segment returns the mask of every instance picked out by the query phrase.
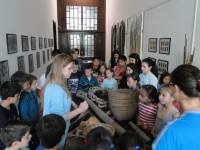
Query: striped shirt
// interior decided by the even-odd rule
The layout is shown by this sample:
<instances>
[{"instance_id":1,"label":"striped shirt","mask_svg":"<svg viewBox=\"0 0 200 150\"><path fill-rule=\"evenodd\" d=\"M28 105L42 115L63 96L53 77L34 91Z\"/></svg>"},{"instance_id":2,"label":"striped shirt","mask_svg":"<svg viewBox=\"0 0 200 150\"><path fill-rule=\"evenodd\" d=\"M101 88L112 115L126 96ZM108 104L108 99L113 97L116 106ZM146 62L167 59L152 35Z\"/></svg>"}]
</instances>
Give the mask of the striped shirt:
<instances>
[{"instance_id":1,"label":"striped shirt","mask_svg":"<svg viewBox=\"0 0 200 150\"><path fill-rule=\"evenodd\" d=\"M157 112L157 104L153 104L147 105L141 102L138 103L139 110L139 114L138 118L141 123L143 124L147 124L148 127L151 128L154 126L156 118Z\"/></svg>"}]
</instances>

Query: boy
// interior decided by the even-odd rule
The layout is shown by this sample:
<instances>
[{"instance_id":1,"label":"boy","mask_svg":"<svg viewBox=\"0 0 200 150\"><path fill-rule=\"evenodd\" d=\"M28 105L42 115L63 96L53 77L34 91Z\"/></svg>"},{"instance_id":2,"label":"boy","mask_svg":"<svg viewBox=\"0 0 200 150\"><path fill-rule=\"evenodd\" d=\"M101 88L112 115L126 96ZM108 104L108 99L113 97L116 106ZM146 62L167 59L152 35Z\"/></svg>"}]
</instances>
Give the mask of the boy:
<instances>
[{"instance_id":1,"label":"boy","mask_svg":"<svg viewBox=\"0 0 200 150\"><path fill-rule=\"evenodd\" d=\"M41 119L41 120L38 125L38 135L41 143L36 150L49 150L47 149L55 150L59 150L58 144L61 140L63 135L64 135L66 126L65 119L60 116L56 114L50 114L45 116Z\"/></svg>"},{"instance_id":2,"label":"boy","mask_svg":"<svg viewBox=\"0 0 200 150\"><path fill-rule=\"evenodd\" d=\"M83 74L79 71L78 70L78 61L76 60L74 60L74 63L72 67L72 73L70 77L67 81L67 84L69 89L72 94L72 98L75 102L76 104L79 102L76 102L76 92L77 94L79 84L80 78L82 75Z\"/></svg>"},{"instance_id":3,"label":"boy","mask_svg":"<svg viewBox=\"0 0 200 150\"><path fill-rule=\"evenodd\" d=\"M18 112L16 107L15 106L15 105L18 101L20 96L21 88L19 85L9 81L7 81L3 83L0 89L0 95L2 99L2 101L0 103L0 128L4 127L6 123L10 120L19 118ZM0 140L0 149L4 149L5 147L5 146Z\"/></svg>"},{"instance_id":4,"label":"boy","mask_svg":"<svg viewBox=\"0 0 200 150\"><path fill-rule=\"evenodd\" d=\"M93 76L92 75L92 70L91 65L87 65L85 68L85 75L82 75L80 79L80 85L79 89L85 92L89 92L88 91L90 87L98 86L98 82L96 78Z\"/></svg>"},{"instance_id":5,"label":"boy","mask_svg":"<svg viewBox=\"0 0 200 150\"><path fill-rule=\"evenodd\" d=\"M112 69L108 69L107 68L106 73L107 78L103 80L102 87L105 88L116 90L118 89L118 85L117 82L113 77L113 70Z\"/></svg>"},{"instance_id":6,"label":"boy","mask_svg":"<svg viewBox=\"0 0 200 150\"><path fill-rule=\"evenodd\" d=\"M120 85L122 78L125 76L126 72L126 63L127 59L126 56L122 55L120 55L118 60L118 64L119 65L115 66L114 71L114 78L118 81L118 85Z\"/></svg>"},{"instance_id":7,"label":"boy","mask_svg":"<svg viewBox=\"0 0 200 150\"><path fill-rule=\"evenodd\" d=\"M29 149L25 147L29 145L28 144L31 138L30 130L30 126L27 124L19 120L12 120L11 122L10 120L0 132L0 138L6 146L7 147L6 150L19 150L21 149L26 150L24 149L28 150Z\"/></svg>"}]
</instances>

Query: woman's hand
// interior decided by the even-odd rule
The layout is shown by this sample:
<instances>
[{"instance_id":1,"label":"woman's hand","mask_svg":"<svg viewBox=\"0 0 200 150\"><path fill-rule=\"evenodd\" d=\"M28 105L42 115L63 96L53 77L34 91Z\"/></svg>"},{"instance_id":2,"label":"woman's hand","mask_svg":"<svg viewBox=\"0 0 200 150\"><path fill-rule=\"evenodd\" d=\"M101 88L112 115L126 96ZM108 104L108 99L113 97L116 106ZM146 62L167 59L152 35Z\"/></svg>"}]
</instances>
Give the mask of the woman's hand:
<instances>
[{"instance_id":1,"label":"woman's hand","mask_svg":"<svg viewBox=\"0 0 200 150\"><path fill-rule=\"evenodd\" d=\"M87 102L85 101L81 103L80 102L79 108L81 111L81 113L87 110L88 108L89 107Z\"/></svg>"}]
</instances>

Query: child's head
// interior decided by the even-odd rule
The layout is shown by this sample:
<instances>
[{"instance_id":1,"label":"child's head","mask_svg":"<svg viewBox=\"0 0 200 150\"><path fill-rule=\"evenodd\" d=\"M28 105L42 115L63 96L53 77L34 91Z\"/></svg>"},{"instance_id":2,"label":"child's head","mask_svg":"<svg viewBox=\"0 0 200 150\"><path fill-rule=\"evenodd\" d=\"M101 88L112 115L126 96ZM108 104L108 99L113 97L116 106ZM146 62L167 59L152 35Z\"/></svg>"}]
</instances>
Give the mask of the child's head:
<instances>
[{"instance_id":1,"label":"child's head","mask_svg":"<svg viewBox=\"0 0 200 150\"><path fill-rule=\"evenodd\" d=\"M136 89L137 85L137 84L139 81L139 74L138 76L137 72L134 72L127 75L127 83L128 87L132 89Z\"/></svg>"},{"instance_id":2,"label":"child's head","mask_svg":"<svg viewBox=\"0 0 200 150\"><path fill-rule=\"evenodd\" d=\"M172 97L172 92L171 88L167 85L163 85L160 90L159 96L159 100L161 104L173 103L174 99L175 100L173 96Z\"/></svg>"},{"instance_id":3,"label":"child's head","mask_svg":"<svg viewBox=\"0 0 200 150\"><path fill-rule=\"evenodd\" d=\"M78 61L75 59L74 58L74 63L72 67L72 68L73 71L71 72L76 73L78 70Z\"/></svg>"},{"instance_id":4,"label":"child's head","mask_svg":"<svg viewBox=\"0 0 200 150\"><path fill-rule=\"evenodd\" d=\"M93 57L93 64L95 68L98 68L100 64L100 61L98 57Z\"/></svg>"},{"instance_id":5,"label":"child's head","mask_svg":"<svg viewBox=\"0 0 200 150\"><path fill-rule=\"evenodd\" d=\"M92 69L91 65L86 65L85 68L85 74L87 77L91 77L93 72Z\"/></svg>"},{"instance_id":6,"label":"child's head","mask_svg":"<svg viewBox=\"0 0 200 150\"><path fill-rule=\"evenodd\" d=\"M20 97L21 89L20 85L17 84L10 81L5 81L1 86L0 91L0 95L3 101L4 100L9 100L11 104L12 103L15 104L19 99Z\"/></svg>"},{"instance_id":7,"label":"child's head","mask_svg":"<svg viewBox=\"0 0 200 150\"><path fill-rule=\"evenodd\" d=\"M56 56L56 55L61 54L60 50L56 49L57 50L53 50L51 53L51 55L54 59Z\"/></svg>"},{"instance_id":8,"label":"child's head","mask_svg":"<svg viewBox=\"0 0 200 150\"><path fill-rule=\"evenodd\" d=\"M70 55L74 58L72 59L77 59L79 54L79 49L77 48L72 48L70 51Z\"/></svg>"},{"instance_id":9,"label":"child's head","mask_svg":"<svg viewBox=\"0 0 200 150\"><path fill-rule=\"evenodd\" d=\"M114 149L114 147L112 143L112 138L110 134L105 128L101 127L98 127L89 132L89 134L87 136L87 141L86 148L84 149L89 150L101 150L99 149L105 150L109 150Z\"/></svg>"},{"instance_id":10,"label":"child's head","mask_svg":"<svg viewBox=\"0 0 200 150\"><path fill-rule=\"evenodd\" d=\"M157 77L158 77L158 72L155 62L150 58L146 58L142 60L142 65L141 69L144 74L147 74L151 72Z\"/></svg>"},{"instance_id":11,"label":"child's head","mask_svg":"<svg viewBox=\"0 0 200 150\"><path fill-rule=\"evenodd\" d=\"M35 91L36 89L37 77L31 74L28 74L29 79L30 83L30 90L31 90Z\"/></svg>"},{"instance_id":12,"label":"child's head","mask_svg":"<svg viewBox=\"0 0 200 150\"><path fill-rule=\"evenodd\" d=\"M31 127L26 123L19 120L11 120L4 126L0 132L0 138L5 145L7 147L13 149L20 149L24 147L28 146L29 142L31 138L32 137L30 133L30 129Z\"/></svg>"},{"instance_id":13,"label":"child's head","mask_svg":"<svg viewBox=\"0 0 200 150\"><path fill-rule=\"evenodd\" d=\"M118 50L114 50L112 53L111 58L114 59L118 59L120 55L120 52Z\"/></svg>"},{"instance_id":14,"label":"child's head","mask_svg":"<svg viewBox=\"0 0 200 150\"><path fill-rule=\"evenodd\" d=\"M44 116L40 121L38 125L38 134L41 144L43 147L48 149L53 148L58 145L58 144L61 140L63 135L64 135L66 127L66 124L64 118L56 114L51 114Z\"/></svg>"},{"instance_id":15,"label":"child's head","mask_svg":"<svg viewBox=\"0 0 200 150\"><path fill-rule=\"evenodd\" d=\"M171 79L171 74L167 72L163 72L161 76L160 75L159 84L169 85L168 84L170 83Z\"/></svg>"},{"instance_id":16,"label":"child's head","mask_svg":"<svg viewBox=\"0 0 200 150\"><path fill-rule=\"evenodd\" d=\"M106 72L106 76L109 80L110 79L112 78L114 73L113 69L107 69Z\"/></svg>"},{"instance_id":17,"label":"child's head","mask_svg":"<svg viewBox=\"0 0 200 150\"><path fill-rule=\"evenodd\" d=\"M140 90L139 98L140 102L148 104L151 103L158 103L158 97L157 90L153 85L147 84L148 85L143 85Z\"/></svg>"},{"instance_id":18,"label":"child's head","mask_svg":"<svg viewBox=\"0 0 200 150\"><path fill-rule=\"evenodd\" d=\"M120 67L124 67L126 64L127 59L125 55L120 55L118 59L118 64Z\"/></svg>"},{"instance_id":19,"label":"child's head","mask_svg":"<svg viewBox=\"0 0 200 150\"><path fill-rule=\"evenodd\" d=\"M129 55L129 63L133 63L137 65L136 66L138 67L139 70L141 67L141 61L139 55L137 53L133 53Z\"/></svg>"},{"instance_id":20,"label":"child's head","mask_svg":"<svg viewBox=\"0 0 200 150\"><path fill-rule=\"evenodd\" d=\"M144 143L140 136L135 132L131 131L128 131L126 132L120 136L117 144L118 150L136 150L138 147L138 149L142 147L144 147Z\"/></svg>"},{"instance_id":21,"label":"child's head","mask_svg":"<svg viewBox=\"0 0 200 150\"><path fill-rule=\"evenodd\" d=\"M99 74L105 74L107 69L107 67L106 63L102 62L104 63L100 63L99 68Z\"/></svg>"},{"instance_id":22,"label":"child's head","mask_svg":"<svg viewBox=\"0 0 200 150\"><path fill-rule=\"evenodd\" d=\"M137 66L133 63L130 63L126 65L126 73L127 75L134 72L138 72Z\"/></svg>"}]
</instances>

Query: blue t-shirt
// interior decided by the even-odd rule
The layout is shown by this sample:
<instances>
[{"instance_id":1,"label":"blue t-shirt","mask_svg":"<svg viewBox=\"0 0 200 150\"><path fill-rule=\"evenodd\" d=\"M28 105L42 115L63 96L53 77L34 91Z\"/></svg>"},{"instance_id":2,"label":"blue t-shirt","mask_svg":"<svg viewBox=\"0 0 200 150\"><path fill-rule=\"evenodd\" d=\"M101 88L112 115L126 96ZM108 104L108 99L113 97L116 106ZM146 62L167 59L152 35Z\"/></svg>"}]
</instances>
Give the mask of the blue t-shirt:
<instances>
[{"instance_id":1,"label":"blue t-shirt","mask_svg":"<svg viewBox=\"0 0 200 150\"><path fill-rule=\"evenodd\" d=\"M118 83L117 82L114 78L110 79L107 78L103 80L102 87L105 88L116 90L118 89Z\"/></svg>"},{"instance_id":2,"label":"blue t-shirt","mask_svg":"<svg viewBox=\"0 0 200 150\"><path fill-rule=\"evenodd\" d=\"M199 150L200 148L200 141L199 143L200 135L200 111L187 111L179 118L169 123L165 126L161 132L154 141L152 146L154 150Z\"/></svg>"},{"instance_id":3,"label":"blue t-shirt","mask_svg":"<svg viewBox=\"0 0 200 150\"><path fill-rule=\"evenodd\" d=\"M156 76L152 73L151 72L147 74L142 73L139 75L140 81L140 86L149 84L152 85L157 89L158 80Z\"/></svg>"}]
</instances>

